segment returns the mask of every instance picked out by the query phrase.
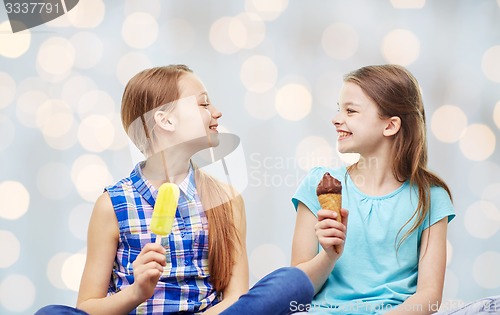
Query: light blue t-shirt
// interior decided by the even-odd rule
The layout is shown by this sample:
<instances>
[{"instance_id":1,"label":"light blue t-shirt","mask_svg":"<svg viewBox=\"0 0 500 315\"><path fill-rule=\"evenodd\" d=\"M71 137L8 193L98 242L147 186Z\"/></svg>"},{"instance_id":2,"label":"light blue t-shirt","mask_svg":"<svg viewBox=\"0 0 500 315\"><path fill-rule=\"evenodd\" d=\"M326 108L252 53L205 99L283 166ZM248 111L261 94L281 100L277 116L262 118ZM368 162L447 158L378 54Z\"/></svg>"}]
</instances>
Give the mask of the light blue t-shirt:
<instances>
[{"instance_id":1,"label":"light blue t-shirt","mask_svg":"<svg viewBox=\"0 0 500 315\"><path fill-rule=\"evenodd\" d=\"M393 192L383 196L369 196L359 191L348 174L345 167L335 169L316 167L303 179L292 199L296 209L300 201L316 215L320 207L316 194L316 188L324 173L328 172L342 183L342 207L349 211L348 225L344 251L324 285L314 298L311 305L310 313L365 314L382 314L402 303L416 292L421 232L446 216L450 222L455 215L453 205L447 192L441 187L431 187L431 209L424 223L406 239L396 253L396 244L411 226L413 221L398 234L402 226L411 218L418 204L418 189L407 182Z\"/></svg>"}]
</instances>

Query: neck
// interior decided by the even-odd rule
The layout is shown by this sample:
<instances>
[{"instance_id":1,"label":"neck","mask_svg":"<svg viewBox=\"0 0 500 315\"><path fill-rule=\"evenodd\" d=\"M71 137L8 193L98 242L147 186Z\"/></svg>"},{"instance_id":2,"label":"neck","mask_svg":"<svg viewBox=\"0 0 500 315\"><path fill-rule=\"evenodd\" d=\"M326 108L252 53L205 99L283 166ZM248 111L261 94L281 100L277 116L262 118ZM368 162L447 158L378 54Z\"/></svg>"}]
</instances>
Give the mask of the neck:
<instances>
[{"instance_id":1,"label":"neck","mask_svg":"<svg viewBox=\"0 0 500 315\"><path fill-rule=\"evenodd\" d=\"M384 155L372 156L361 156L359 161L352 166L349 170L349 173L356 186L364 193L368 195L378 196L387 194L398 188L401 184L394 176L392 168L393 168L392 160L388 154L382 154Z\"/></svg>"},{"instance_id":2,"label":"neck","mask_svg":"<svg viewBox=\"0 0 500 315\"><path fill-rule=\"evenodd\" d=\"M156 188L163 183L168 182L179 184L182 182L187 175L190 165L190 156L183 154L182 150L164 150L148 158L142 170L143 174Z\"/></svg>"}]
</instances>

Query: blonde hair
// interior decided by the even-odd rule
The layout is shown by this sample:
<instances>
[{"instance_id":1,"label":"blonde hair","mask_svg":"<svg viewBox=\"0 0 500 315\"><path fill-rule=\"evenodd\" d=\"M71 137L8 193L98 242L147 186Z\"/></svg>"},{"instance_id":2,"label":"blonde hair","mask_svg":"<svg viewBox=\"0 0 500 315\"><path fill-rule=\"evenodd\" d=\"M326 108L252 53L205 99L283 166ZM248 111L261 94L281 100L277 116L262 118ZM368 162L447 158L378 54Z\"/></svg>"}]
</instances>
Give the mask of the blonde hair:
<instances>
[{"instance_id":1,"label":"blonde hair","mask_svg":"<svg viewBox=\"0 0 500 315\"><path fill-rule=\"evenodd\" d=\"M365 94L376 103L381 117L391 117L396 116L401 119L400 131L395 135L392 149L393 163L392 171L395 178L401 182L409 180L410 184L417 186L419 197L417 208L413 215L401 228L398 235L402 232L403 228L416 218L410 228L397 243L397 248L424 222L430 211L430 190L432 186L438 186L444 188L451 198L450 190L445 182L427 169L427 145L424 106L418 83L415 77L406 68L396 65L376 65L363 67L348 74L344 77L344 81L354 83L361 87Z\"/></svg>"},{"instance_id":2,"label":"blonde hair","mask_svg":"<svg viewBox=\"0 0 500 315\"><path fill-rule=\"evenodd\" d=\"M180 96L178 84L180 78L187 73L193 72L190 68L184 65L168 65L144 70L133 77L128 83L125 88L122 99L121 117L123 126L132 141L146 157L151 155L153 150L151 137L153 136L154 122L152 115L153 109L166 105L171 107ZM207 174L195 167L195 180L198 192L209 222L209 249L208 253L210 280L216 291L221 293L227 286L231 276L231 272L241 240L235 225L233 210L242 210L243 204L240 196L236 197L230 186L225 186Z\"/></svg>"}]
</instances>

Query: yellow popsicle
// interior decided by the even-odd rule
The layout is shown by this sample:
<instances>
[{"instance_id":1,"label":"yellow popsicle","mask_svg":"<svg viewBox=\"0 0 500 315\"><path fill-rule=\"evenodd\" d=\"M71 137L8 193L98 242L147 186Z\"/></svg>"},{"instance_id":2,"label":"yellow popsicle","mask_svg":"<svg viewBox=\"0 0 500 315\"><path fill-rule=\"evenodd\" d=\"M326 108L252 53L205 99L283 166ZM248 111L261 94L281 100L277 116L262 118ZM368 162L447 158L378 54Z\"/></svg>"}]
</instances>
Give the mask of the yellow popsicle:
<instances>
[{"instance_id":1,"label":"yellow popsicle","mask_svg":"<svg viewBox=\"0 0 500 315\"><path fill-rule=\"evenodd\" d=\"M169 183L164 183L159 187L153 213L150 224L150 228L152 232L158 235L163 236L170 234L174 221L180 193L179 187L175 184ZM157 238L157 242L158 240L161 238Z\"/></svg>"}]
</instances>

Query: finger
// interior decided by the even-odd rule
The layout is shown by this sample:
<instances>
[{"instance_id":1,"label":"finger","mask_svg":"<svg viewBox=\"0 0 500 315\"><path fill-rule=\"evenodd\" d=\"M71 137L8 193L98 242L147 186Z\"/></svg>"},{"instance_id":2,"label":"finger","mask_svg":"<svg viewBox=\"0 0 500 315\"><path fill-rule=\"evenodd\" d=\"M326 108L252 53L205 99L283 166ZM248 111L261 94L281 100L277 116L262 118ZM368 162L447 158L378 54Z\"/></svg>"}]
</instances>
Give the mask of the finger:
<instances>
[{"instance_id":1,"label":"finger","mask_svg":"<svg viewBox=\"0 0 500 315\"><path fill-rule=\"evenodd\" d=\"M339 231L345 232L346 229L345 225L333 219L325 219L325 220L318 222L315 227L317 231L318 230L335 229L341 230Z\"/></svg>"},{"instance_id":2,"label":"finger","mask_svg":"<svg viewBox=\"0 0 500 315\"><path fill-rule=\"evenodd\" d=\"M334 211L322 209L321 208L318 212L318 221L321 221L327 219L331 219L335 220L337 216L337 213Z\"/></svg>"},{"instance_id":3,"label":"finger","mask_svg":"<svg viewBox=\"0 0 500 315\"><path fill-rule=\"evenodd\" d=\"M334 228L330 229L320 230L316 233L319 239L321 237L326 238L336 238L345 239L346 237L346 236L345 232L338 229L335 229Z\"/></svg>"},{"instance_id":4,"label":"finger","mask_svg":"<svg viewBox=\"0 0 500 315\"><path fill-rule=\"evenodd\" d=\"M155 270L160 273L163 273L164 267L158 263L153 261L152 261L145 264L139 265L135 267L134 268L134 274L139 275L139 276L143 274L147 273L151 270Z\"/></svg>"},{"instance_id":5,"label":"finger","mask_svg":"<svg viewBox=\"0 0 500 315\"><path fill-rule=\"evenodd\" d=\"M165 254L166 252L165 248L160 244L154 243L148 243L142 248L141 253L151 252L151 251L160 253L161 254Z\"/></svg>"}]
</instances>

